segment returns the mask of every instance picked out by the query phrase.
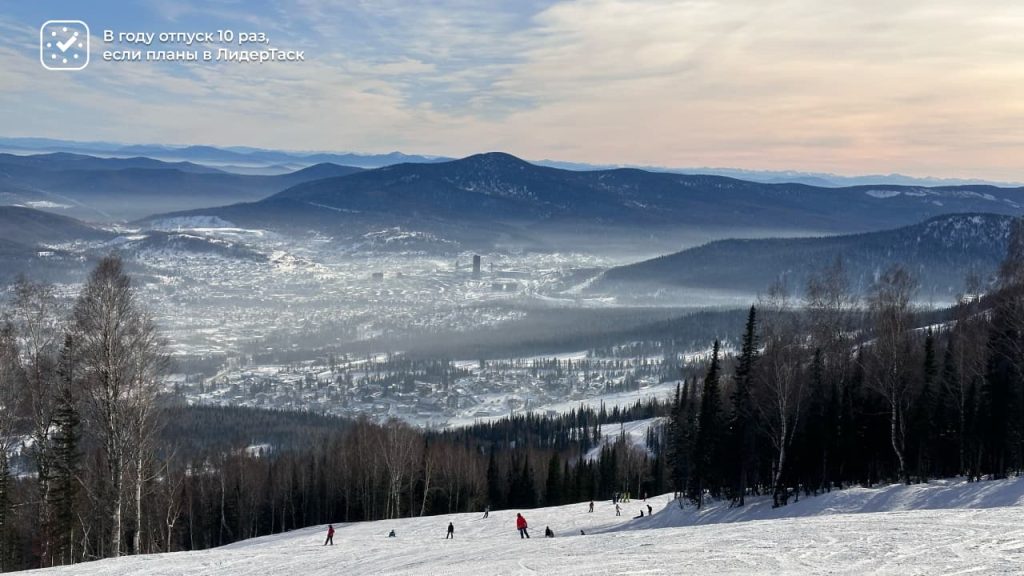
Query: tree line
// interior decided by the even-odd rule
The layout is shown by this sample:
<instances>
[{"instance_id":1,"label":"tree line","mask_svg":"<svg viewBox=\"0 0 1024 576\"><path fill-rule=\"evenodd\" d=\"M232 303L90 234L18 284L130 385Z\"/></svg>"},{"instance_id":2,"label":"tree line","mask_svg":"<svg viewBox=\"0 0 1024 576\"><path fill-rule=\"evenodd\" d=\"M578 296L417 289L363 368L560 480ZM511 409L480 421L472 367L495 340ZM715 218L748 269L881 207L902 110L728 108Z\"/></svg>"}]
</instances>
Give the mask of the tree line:
<instances>
[{"instance_id":1,"label":"tree line","mask_svg":"<svg viewBox=\"0 0 1024 576\"><path fill-rule=\"evenodd\" d=\"M19 279L4 307L0 327L0 571L52 566L131 554L201 549L325 522L368 520L496 508L568 502L609 491L626 478L627 468L611 462L626 451L606 446L592 459L583 456L601 441L601 426L617 421L668 414L669 405L658 402L606 409L582 408L555 419L526 416L458 431L427 432L394 420L385 423L250 409L187 406L159 384L168 363L165 345L118 256L102 259L70 305L52 285ZM646 456L633 449L629 471L646 468Z\"/></svg>"},{"instance_id":2,"label":"tree line","mask_svg":"<svg viewBox=\"0 0 1024 576\"><path fill-rule=\"evenodd\" d=\"M699 506L708 498L725 498L740 506L747 495L770 494L778 507L793 498L854 484L869 485L884 481L923 482L935 477L1001 478L1024 470L1024 222L1015 220L1007 253L995 280L986 283L970 277L955 306L941 314L920 312L915 303L919 285L909 272L897 264L882 272L864 298L853 296L841 260L810 277L799 305L783 286L776 285L750 310L737 358L722 358L716 341L714 357L703 378L680 385L664 434L672 488Z\"/></svg>"},{"instance_id":3,"label":"tree line","mask_svg":"<svg viewBox=\"0 0 1024 576\"><path fill-rule=\"evenodd\" d=\"M444 431L424 431L394 420L384 423L250 409L185 406L157 386L167 362L164 345L117 256L102 260L67 310L52 287L21 280L13 291L0 332L0 569L9 570L71 563L128 554L200 549L327 522L368 520L580 502L628 491L636 495L674 491L700 507L711 497L742 505L748 495L770 495L777 506L804 495L851 485L962 475L974 480L1008 476L1024 467L1024 229L1018 221L997 280L990 287L974 281L952 309L939 313L915 308L915 278L898 266L883 272L865 299L852 295L840 261L810 278L799 299L776 285L749 310L736 355L728 356L717 343L700 376L686 371L673 398L621 407L583 407L555 417L530 414ZM644 447L632 444L618 423L653 418Z\"/></svg>"}]
</instances>

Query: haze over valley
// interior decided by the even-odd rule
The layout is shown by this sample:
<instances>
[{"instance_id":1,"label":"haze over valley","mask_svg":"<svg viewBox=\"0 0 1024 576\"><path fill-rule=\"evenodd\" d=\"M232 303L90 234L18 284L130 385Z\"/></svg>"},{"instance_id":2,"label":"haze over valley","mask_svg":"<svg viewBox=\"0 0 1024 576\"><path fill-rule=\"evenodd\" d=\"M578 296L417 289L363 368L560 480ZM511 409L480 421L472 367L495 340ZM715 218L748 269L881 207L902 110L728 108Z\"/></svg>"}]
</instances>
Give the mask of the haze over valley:
<instances>
[{"instance_id":1,"label":"haze over valley","mask_svg":"<svg viewBox=\"0 0 1024 576\"><path fill-rule=\"evenodd\" d=\"M598 395L632 381L633 389L673 380L684 357L663 356L664 366L643 375L633 369L589 372L578 382L563 381L555 391L534 377L512 381L503 392L519 399L488 410L476 409L483 399L451 400L431 382L416 395L436 398L432 410L403 411L371 392L360 402L358 388L304 396L287 382L326 377L329 384L368 378L375 371L406 373L394 367L367 369L364 363L392 357L470 361L574 353L598 359L597 350L672 337L675 354L700 354L711 340L736 334L743 309L779 280L799 295L814 273L843 261L855 293L865 294L888 265L904 264L923 284L917 299L927 307L946 307L965 291L968 272L985 284L992 277L1007 246L1012 216L1021 213L1024 189L977 185L928 187L892 185L823 188L791 183L768 184L707 175L685 175L628 169L580 171L538 166L498 152L455 160L439 159L367 169L323 163L276 175L233 174L228 168L185 161L103 157L57 152L1 156L0 205L2 276L9 283L22 274L55 282L70 295L93 264L111 251L121 254L165 333L178 364L174 380L193 402L282 406L350 415L400 416L437 425L475 413L502 414L518 408ZM280 393L256 402L253 381L280 387ZM485 383L487 367L475 367L461 376ZM230 159L231 152L205 147L203 158ZM280 159L250 154L247 172L255 162ZM711 328L695 315L712 315ZM685 331L669 335L670 322Z\"/></svg>"},{"instance_id":2,"label":"haze over valley","mask_svg":"<svg viewBox=\"0 0 1024 576\"><path fill-rule=\"evenodd\" d=\"M11 2L0 15L0 570L92 575L577 574L1017 574L1024 558L1024 267L1024 42L1021 0L961 0L728 2L724 0L550 0L325 2L321 0L88 2Z\"/></svg>"}]
</instances>

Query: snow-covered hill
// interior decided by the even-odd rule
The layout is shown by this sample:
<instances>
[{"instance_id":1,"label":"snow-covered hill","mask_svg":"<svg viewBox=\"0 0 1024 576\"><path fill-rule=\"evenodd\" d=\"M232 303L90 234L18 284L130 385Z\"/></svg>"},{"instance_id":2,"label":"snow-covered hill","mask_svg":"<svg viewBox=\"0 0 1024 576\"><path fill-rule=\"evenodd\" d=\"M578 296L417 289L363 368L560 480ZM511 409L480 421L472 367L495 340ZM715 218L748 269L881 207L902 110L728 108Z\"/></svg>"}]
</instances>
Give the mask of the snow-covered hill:
<instances>
[{"instance_id":1,"label":"snow-covered hill","mask_svg":"<svg viewBox=\"0 0 1024 576\"><path fill-rule=\"evenodd\" d=\"M1000 214L947 214L913 225L867 233L809 238L775 238L719 240L672 254L609 269L591 283L584 293L592 295L623 294L631 295L658 294L663 297L677 298L680 290L713 292L724 290L739 293L756 294L781 277L792 288L804 288L809 278L841 259L852 292L865 294L884 270L895 264L903 266L918 279L923 299L934 296L937 301L948 301L964 290L964 273L970 269L985 281L995 272L1006 253L1013 217Z\"/></svg>"},{"instance_id":2,"label":"snow-covered hill","mask_svg":"<svg viewBox=\"0 0 1024 576\"><path fill-rule=\"evenodd\" d=\"M772 509L768 499L754 498L744 508L730 508L727 503L712 504L699 513L691 507L680 509L668 495L623 504L623 516L616 517L611 502L597 502L593 514L582 504L522 511L530 523L531 540L520 540L514 528L515 511L495 511L485 520L480 513L339 525L334 547L324 547L325 526L246 541L208 551L130 557L50 570L44 573L90 576L133 574L148 576L180 574L325 576L375 574L469 575L522 574L593 575L604 574L901 574L1020 574L1024 563L1024 478L971 484L951 480L909 487L896 485L873 489L851 489L805 499L784 508ZM447 522L455 522L455 540L444 540ZM632 518L649 503L654 516ZM554 539L543 539L545 525L556 532ZM397 538L385 537L394 528Z\"/></svg>"}]
</instances>

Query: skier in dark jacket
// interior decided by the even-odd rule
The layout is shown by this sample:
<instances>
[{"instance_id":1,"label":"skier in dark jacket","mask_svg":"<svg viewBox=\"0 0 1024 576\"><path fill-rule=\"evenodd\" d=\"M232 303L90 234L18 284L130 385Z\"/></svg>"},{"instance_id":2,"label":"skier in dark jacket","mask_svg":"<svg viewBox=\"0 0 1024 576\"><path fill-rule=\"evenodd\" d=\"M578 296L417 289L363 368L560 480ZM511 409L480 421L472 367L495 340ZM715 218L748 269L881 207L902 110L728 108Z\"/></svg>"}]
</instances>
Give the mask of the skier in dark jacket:
<instances>
[{"instance_id":1,"label":"skier in dark jacket","mask_svg":"<svg viewBox=\"0 0 1024 576\"><path fill-rule=\"evenodd\" d=\"M520 534L521 539L525 538L529 539L530 537L527 530L528 526L527 522L523 516L519 513L517 513L516 520L516 526Z\"/></svg>"},{"instance_id":2,"label":"skier in dark jacket","mask_svg":"<svg viewBox=\"0 0 1024 576\"><path fill-rule=\"evenodd\" d=\"M649 504L647 504L648 514L648 516L651 516L653 514L653 510L651 505Z\"/></svg>"},{"instance_id":3,"label":"skier in dark jacket","mask_svg":"<svg viewBox=\"0 0 1024 576\"><path fill-rule=\"evenodd\" d=\"M333 545L333 538L335 531L333 525L329 525L327 535L327 537L325 541L324 546L329 545L327 544Z\"/></svg>"},{"instance_id":4,"label":"skier in dark jacket","mask_svg":"<svg viewBox=\"0 0 1024 576\"><path fill-rule=\"evenodd\" d=\"M549 526L546 526L545 531L545 537L549 538L553 538L554 537L554 533L550 528Z\"/></svg>"},{"instance_id":5,"label":"skier in dark jacket","mask_svg":"<svg viewBox=\"0 0 1024 576\"><path fill-rule=\"evenodd\" d=\"M447 528L446 540L450 538L453 539L454 537L454 527L452 522L450 522Z\"/></svg>"}]
</instances>

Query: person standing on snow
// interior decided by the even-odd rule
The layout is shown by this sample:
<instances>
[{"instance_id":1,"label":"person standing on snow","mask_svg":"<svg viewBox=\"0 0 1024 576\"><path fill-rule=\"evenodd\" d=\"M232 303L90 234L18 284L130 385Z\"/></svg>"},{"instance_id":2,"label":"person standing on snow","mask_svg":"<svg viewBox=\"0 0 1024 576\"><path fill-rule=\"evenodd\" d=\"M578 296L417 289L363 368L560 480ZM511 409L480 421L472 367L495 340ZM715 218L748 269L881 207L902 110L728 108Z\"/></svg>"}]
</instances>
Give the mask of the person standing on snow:
<instances>
[{"instance_id":1,"label":"person standing on snow","mask_svg":"<svg viewBox=\"0 0 1024 576\"><path fill-rule=\"evenodd\" d=\"M653 510L651 505L649 504L647 504L648 514L648 516L651 516L653 514Z\"/></svg>"},{"instance_id":2,"label":"person standing on snow","mask_svg":"<svg viewBox=\"0 0 1024 576\"><path fill-rule=\"evenodd\" d=\"M594 511L594 503L592 500L589 505L589 509L588 512L591 513Z\"/></svg>"},{"instance_id":3,"label":"person standing on snow","mask_svg":"<svg viewBox=\"0 0 1024 576\"><path fill-rule=\"evenodd\" d=\"M615 506L616 516L621 516L621 509L618 503Z\"/></svg>"},{"instance_id":4,"label":"person standing on snow","mask_svg":"<svg viewBox=\"0 0 1024 576\"><path fill-rule=\"evenodd\" d=\"M485 508L483 517L485 520L487 517L488 519L490 506L488 504Z\"/></svg>"},{"instance_id":5,"label":"person standing on snow","mask_svg":"<svg viewBox=\"0 0 1024 576\"><path fill-rule=\"evenodd\" d=\"M527 530L528 526L527 522L521 513L517 513L516 520L516 526L520 534L521 539L525 538L529 539L530 537Z\"/></svg>"},{"instance_id":6,"label":"person standing on snow","mask_svg":"<svg viewBox=\"0 0 1024 576\"><path fill-rule=\"evenodd\" d=\"M553 538L554 534L552 530L551 530L549 526L548 525L545 529L545 537L549 538Z\"/></svg>"},{"instance_id":7,"label":"person standing on snow","mask_svg":"<svg viewBox=\"0 0 1024 576\"><path fill-rule=\"evenodd\" d=\"M446 537L445 539L454 538L454 527L452 522L450 522L447 528L447 532Z\"/></svg>"},{"instance_id":8,"label":"person standing on snow","mask_svg":"<svg viewBox=\"0 0 1024 576\"><path fill-rule=\"evenodd\" d=\"M329 525L327 535L327 537L325 541L324 546L329 545L327 544L333 545L333 538L335 531L333 525Z\"/></svg>"}]
</instances>

